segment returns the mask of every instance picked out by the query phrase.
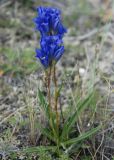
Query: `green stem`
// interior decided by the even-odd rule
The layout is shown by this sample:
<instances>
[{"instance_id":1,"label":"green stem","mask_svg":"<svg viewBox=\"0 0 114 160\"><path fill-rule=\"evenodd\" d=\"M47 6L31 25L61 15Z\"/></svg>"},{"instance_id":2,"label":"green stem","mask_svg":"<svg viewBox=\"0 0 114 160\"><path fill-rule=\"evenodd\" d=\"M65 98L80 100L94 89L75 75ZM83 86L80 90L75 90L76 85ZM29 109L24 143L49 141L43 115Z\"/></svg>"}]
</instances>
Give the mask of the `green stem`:
<instances>
[{"instance_id":1,"label":"green stem","mask_svg":"<svg viewBox=\"0 0 114 160\"><path fill-rule=\"evenodd\" d=\"M50 110L51 110L51 92L50 88L51 78L51 68L50 66L48 77L48 98Z\"/></svg>"},{"instance_id":2,"label":"green stem","mask_svg":"<svg viewBox=\"0 0 114 160\"><path fill-rule=\"evenodd\" d=\"M50 115L49 119L49 123L54 135L55 135L55 131L53 125L52 118L53 114L52 116L52 111L51 98L51 79L52 69L50 66L48 73L46 74L47 76L47 93L48 97L49 109L49 117Z\"/></svg>"},{"instance_id":3,"label":"green stem","mask_svg":"<svg viewBox=\"0 0 114 160\"><path fill-rule=\"evenodd\" d=\"M55 98L54 96L55 100L54 99L55 103L55 107L56 117L56 122L58 132L59 130L59 119L58 106L58 90L57 83L56 72L56 68L54 64L53 77L55 88Z\"/></svg>"}]
</instances>

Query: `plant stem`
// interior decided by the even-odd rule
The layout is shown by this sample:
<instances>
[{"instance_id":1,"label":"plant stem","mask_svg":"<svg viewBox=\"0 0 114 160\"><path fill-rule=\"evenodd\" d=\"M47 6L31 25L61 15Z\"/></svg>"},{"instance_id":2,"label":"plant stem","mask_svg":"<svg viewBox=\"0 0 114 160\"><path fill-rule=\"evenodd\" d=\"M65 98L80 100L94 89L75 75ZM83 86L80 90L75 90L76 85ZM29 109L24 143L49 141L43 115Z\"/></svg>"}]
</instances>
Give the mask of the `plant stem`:
<instances>
[{"instance_id":1,"label":"plant stem","mask_svg":"<svg viewBox=\"0 0 114 160\"><path fill-rule=\"evenodd\" d=\"M47 75L47 84L48 96L49 107L51 108L51 93L50 89L51 77L51 68L50 66L49 71Z\"/></svg>"},{"instance_id":2,"label":"plant stem","mask_svg":"<svg viewBox=\"0 0 114 160\"><path fill-rule=\"evenodd\" d=\"M49 107L49 111L50 119L49 120L50 126L52 129L54 133L54 129L52 123L52 110L51 106L52 108L51 103L51 85L50 87L51 83L51 75L52 69L50 66L49 71L47 75L47 91L48 99Z\"/></svg>"},{"instance_id":3,"label":"plant stem","mask_svg":"<svg viewBox=\"0 0 114 160\"><path fill-rule=\"evenodd\" d=\"M55 101L55 105L56 117L57 131L59 128L59 119L58 106L58 92L57 83L56 72L56 68L54 64L53 77L55 88L55 98L54 96L55 100L53 101Z\"/></svg>"}]
</instances>

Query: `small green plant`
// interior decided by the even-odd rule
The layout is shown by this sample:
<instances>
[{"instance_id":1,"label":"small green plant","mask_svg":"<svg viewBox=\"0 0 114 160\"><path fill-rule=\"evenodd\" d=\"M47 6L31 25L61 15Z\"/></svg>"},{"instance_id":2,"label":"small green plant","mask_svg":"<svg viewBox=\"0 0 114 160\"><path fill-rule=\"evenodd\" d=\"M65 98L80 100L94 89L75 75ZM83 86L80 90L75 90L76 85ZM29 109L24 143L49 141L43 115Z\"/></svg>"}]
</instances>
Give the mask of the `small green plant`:
<instances>
[{"instance_id":1,"label":"small green plant","mask_svg":"<svg viewBox=\"0 0 114 160\"><path fill-rule=\"evenodd\" d=\"M64 48L62 41L62 38L66 30L63 26L60 19L60 11L57 9L49 7L39 7L38 9L39 15L38 13L39 16L34 19L36 26L36 30L37 28L40 32L42 37L41 38L41 49L36 49L36 56L40 61L44 68L45 74L45 84L47 92L47 97L45 97L40 89L38 91L38 97L40 106L40 110L42 110L44 114L47 124L44 128L42 124L38 123L38 126L43 135L47 138L52 154L55 154L57 158L58 156L60 159L61 155L62 155L66 154L67 156L71 154L73 149L80 143L81 145L84 141L84 140L88 138L97 132L100 128L100 126L97 127L86 131L86 132L79 133L77 129L75 127L76 122L78 122L79 117L84 109L90 106L91 104L91 100L93 96L93 92L92 91L87 94L85 98L81 99L76 105L76 106L65 119L63 123L61 119L62 115L61 116L62 112L59 111L59 105L58 101L62 87L62 85L58 86L58 83L56 74L56 64L63 54ZM53 16L56 16L59 15L58 19L55 19L55 22L54 21ZM44 18L47 23L44 29ZM54 87L54 91L51 90L51 87L52 83ZM53 23L59 23L55 28ZM45 14L49 16L47 20ZM53 15L50 13L53 12ZM55 33L57 34L59 35L55 35ZM78 151L78 146L77 149Z\"/></svg>"}]
</instances>

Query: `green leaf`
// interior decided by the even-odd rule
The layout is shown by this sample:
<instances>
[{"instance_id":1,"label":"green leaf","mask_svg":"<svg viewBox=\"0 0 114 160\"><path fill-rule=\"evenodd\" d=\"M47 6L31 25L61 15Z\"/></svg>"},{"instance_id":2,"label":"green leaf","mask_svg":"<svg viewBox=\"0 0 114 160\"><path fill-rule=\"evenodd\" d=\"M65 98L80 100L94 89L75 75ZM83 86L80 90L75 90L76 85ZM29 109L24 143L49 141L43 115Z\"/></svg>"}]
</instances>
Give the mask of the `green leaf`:
<instances>
[{"instance_id":1,"label":"green leaf","mask_svg":"<svg viewBox=\"0 0 114 160\"><path fill-rule=\"evenodd\" d=\"M101 127L102 126L97 126L99 127L94 128L89 131L88 131L85 133L83 133L79 136L75 138L68 140L62 143L65 145L71 145L79 142L84 140L97 132Z\"/></svg>"},{"instance_id":2,"label":"green leaf","mask_svg":"<svg viewBox=\"0 0 114 160\"><path fill-rule=\"evenodd\" d=\"M82 102L77 105L77 108L73 115L68 118L63 127L63 130L61 136L61 140L65 138L66 138L66 137L69 133L70 130L76 121L83 110L90 104L92 96L93 96L93 93L92 93L88 95Z\"/></svg>"}]
</instances>

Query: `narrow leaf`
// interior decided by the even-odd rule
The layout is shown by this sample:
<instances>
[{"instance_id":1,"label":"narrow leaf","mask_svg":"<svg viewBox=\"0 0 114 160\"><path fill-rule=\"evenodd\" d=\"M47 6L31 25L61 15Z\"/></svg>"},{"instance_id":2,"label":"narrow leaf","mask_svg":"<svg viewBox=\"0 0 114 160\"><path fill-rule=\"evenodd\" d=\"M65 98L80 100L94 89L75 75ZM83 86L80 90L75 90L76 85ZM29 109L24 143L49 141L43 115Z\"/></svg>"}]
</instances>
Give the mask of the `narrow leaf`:
<instances>
[{"instance_id":1,"label":"narrow leaf","mask_svg":"<svg viewBox=\"0 0 114 160\"><path fill-rule=\"evenodd\" d=\"M64 145L71 145L79 142L84 140L97 132L101 127L102 126L97 126L99 127L94 128L89 131L85 132L87 133L82 133L81 135L76 138L71 139L64 142Z\"/></svg>"},{"instance_id":2,"label":"narrow leaf","mask_svg":"<svg viewBox=\"0 0 114 160\"><path fill-rule=\"evenodd\" d=\"M67 136L65 135L68 135L70 130L78 118L81 112L90 104L92 96L93 96L93 93L92 93L88 95L82 102L78 104L77 109L72 116L69 117L65 123L63 127L63 130L61 136L61 140Z\"/></svg>"}]
</instances>

